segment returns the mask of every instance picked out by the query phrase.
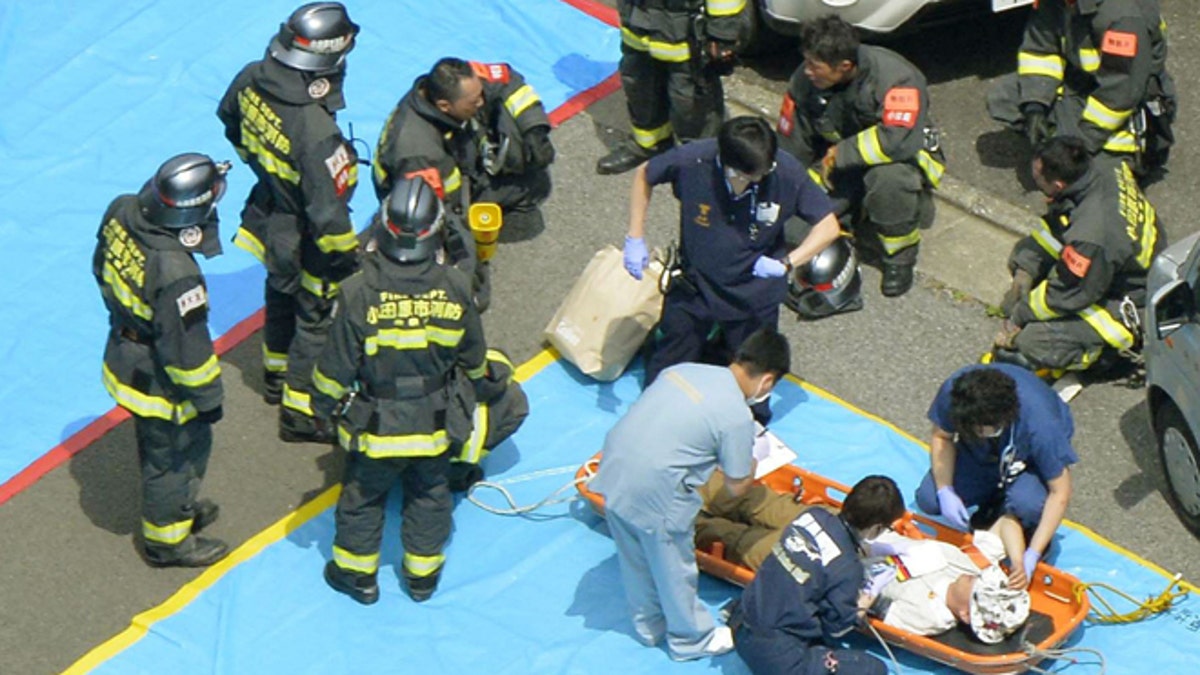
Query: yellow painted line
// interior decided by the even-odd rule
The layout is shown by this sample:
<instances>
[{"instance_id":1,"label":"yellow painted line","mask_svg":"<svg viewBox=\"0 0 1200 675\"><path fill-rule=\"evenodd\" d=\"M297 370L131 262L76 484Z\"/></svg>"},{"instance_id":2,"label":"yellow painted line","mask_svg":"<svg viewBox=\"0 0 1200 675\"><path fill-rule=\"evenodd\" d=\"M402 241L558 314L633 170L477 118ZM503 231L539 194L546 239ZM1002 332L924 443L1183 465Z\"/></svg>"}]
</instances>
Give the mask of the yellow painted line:
<instances>
[{"instance_id":1,"label":"yellow painted line","mask_svg":"<svg viewBox=\"0 0 1200 675\"><path fill-rule=\"evenodd\" d=\"M519 381L524 382L530 379L546 367L561 358L559 354L553 347L546 347L545 349L527 361L518 366L514 374L514 378Z\"/></svg>"},{"instance_id":2,"label":"yellow painted line","mask_svg":"<svg viewBox=\"0 0 1200 675\"><path fill-rule=\"evenodd\" d=\"M815 386L788 372L785 378L797 384L807 391L827 400L838 404L891 430L921 447L928 452L929 448L926 443L898 427L892 423L878 416L864 410L827 391Z\"/></svg>"}]
</instances>

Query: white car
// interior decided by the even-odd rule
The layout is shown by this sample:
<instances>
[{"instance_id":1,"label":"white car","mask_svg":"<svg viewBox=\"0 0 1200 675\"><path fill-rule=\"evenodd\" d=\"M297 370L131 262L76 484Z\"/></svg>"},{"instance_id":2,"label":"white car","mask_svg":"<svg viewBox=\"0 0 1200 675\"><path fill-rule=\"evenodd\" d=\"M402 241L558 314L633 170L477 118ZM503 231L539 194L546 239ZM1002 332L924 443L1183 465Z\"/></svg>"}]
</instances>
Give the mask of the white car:
<instances>
[{"instance_id":1,"label":"white car","mask_svg":"<svg viewBox=\"0 0 1200 675\"><path fill-rule=\"evenodd\" d=\"M1160 456L1168 482L1171 504L1181 521L1195 534L1200 535L1200 451L1196 440L1200 433L1200 233L1196 233L1171 246L1154 260L1148 280L1149 301L1147 310L1143 353L1145 358L1148 409Z\"/></svg>"},{"instance_id":2,"label":"white car","mask_svg":"<svg viewBox=\"0 0 1200 675\"><path fill-rule=\"evenodd\" d=\"M797 35L802 22L831 13L836 14L863 30L872 33L892 33L904 26L918 24L924 15L960 10L975 11L983 9L990 5L991 11L998 12L1033 4L1034 0L757 0L760 19L772 30L785 35Z\"/></svg>"}]
</instances>

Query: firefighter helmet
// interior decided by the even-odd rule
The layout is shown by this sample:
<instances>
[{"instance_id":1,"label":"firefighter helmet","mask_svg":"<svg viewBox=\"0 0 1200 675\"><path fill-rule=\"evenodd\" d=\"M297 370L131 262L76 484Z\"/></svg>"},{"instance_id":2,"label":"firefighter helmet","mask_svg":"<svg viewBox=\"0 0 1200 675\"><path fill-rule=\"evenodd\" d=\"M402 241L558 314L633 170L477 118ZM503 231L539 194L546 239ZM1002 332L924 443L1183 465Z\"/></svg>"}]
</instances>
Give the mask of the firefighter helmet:
<instances>
[{"instance_id":1,"label":"firefighter helmet","mask_svg":"<svg viewBox=\"0 0 1200 675\"><path fill-rule=\"evenodd\" d=\"M379 248L387 257L402 263L420 262L433 256L444 244L443 236L445 215L443 205L436 192L425 180L419 177L399 179L382 203L381 218L384 232L377 242Z\"/></svg>"},{"instance_id":2,"label":"firefighter helmet","mask_svg":"<svg viewBox=\"0 0 1200 675\"><path fill-rule=\"evenodd\" d=\"M789 284L789 295L785 303L805 319L817 319L839 313L854 311L862 308L860 268L853 247L847 239L839 238L803 265L797 268Z\"/></svg>"},{"instance_id":3,"label":"firefighter helmet","mask_svg":"<svg viewBox=\"0 0 1200 675\"><path fill-rule=\"evenodd\" d=\"M342 66L346 55L353 47L360 27L351 21L344 6L337 2L318 2L306 4L295 10L286 22L281 24L279 32L271 41L268 51L271 57L287 66L297 70L311 72L325 72L337 70Z\"/></svg>"},{"instance_id":4,"label":"firefighter helmet","mask_svg":"<svg viewBox=\"0 0 1200 675\"><path fill-rule=\"evenodd\" d=\"M167 160L145 184L137 196L143 216L156 226L172 229L181 229L203 224L209 220L225 190L226 184L224 175L230 167L228 162L216 163L206 155L195 153L184 153Z\"/></svg>"}]
</instances>

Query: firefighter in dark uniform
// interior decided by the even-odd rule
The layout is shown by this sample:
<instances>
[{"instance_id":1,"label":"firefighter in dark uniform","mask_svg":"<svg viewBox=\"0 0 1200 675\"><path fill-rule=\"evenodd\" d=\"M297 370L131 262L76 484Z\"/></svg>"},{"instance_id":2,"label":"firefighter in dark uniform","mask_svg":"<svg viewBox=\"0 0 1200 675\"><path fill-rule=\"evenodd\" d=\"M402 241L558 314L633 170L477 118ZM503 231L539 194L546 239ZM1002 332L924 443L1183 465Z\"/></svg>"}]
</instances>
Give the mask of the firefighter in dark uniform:
<instances>
[{"instance_id":1,"label":"firefighter in dark uniform","mask_svg":"<svg viewBox=\"0 0 1200 675\"><path fill-rule=\"evenodd\" d=\"M424 179L400 179L380 207L386 223L373 251L364 257L361 270L344 283L330 337L312 375L318 393L313 403L326 414L349 395L339 423L338 440L349 453L337 510L333 557L324 570L327 583L365 605L378 600L377 574L385 504L390 488L398 478L403 484L403 578L410 596L419 602L433 596L444 561L443 548L451 532L453 503L447 480L452 445L465 441L471 432L471 412L455 393L460 373L480 388L480 398L488 398L486 347L480 315L473 305L469 277L442 260L444 209L433 188Z\"/></svg>"},{"instance_id":2,"label":"firefighter in dark uniform","mask_svg":"<svg viewBox=\"0 0 1200 675\"><path fill-rule=\"evenodd\" d=\"M597 172L601 174L619 174L633 169L650 157L672 147L674 143L715 136L725 115L721 75L731 72L735 50L746 39L752 17L746 8L749 0L618 0L617 7L621 22L622 54L619 68L632 128L631 136L597 162Z\"/></svg>"},{"instance_id":3,"label":"firefighter in dark uniform","mask_svg":"<svg viewBox=\"0 0 1200 675\"><path fill-rule=\"evenodd\" d=\"M625 266L631 275L640 279L649 259L644 239L645 217L653 186L669 182L680 205L680 245L681 273L672 283L665 298L658 339L646 366L645 386L649 386L662 370L677 363L700 360L712 328L719 325L728 351L734 352L745 338L761 327L777 328L780 304L788 293L787 273L819 253L839 237L839 227L827 195L806 175L804 167L791 155L777 148L776 136L767 122L759 118L741 117L724 122L717 138L697 141L652 158L636 170L631 198L629 227L624 246ZM795 215L813 226L799 246L788 251L783 224ZM770 415L764 401L756 401L755 414L763 423Z\"/></svg>"},{"instance_id":4,"label":"firefighter in dark uniform","mask_svg":"<svg viewBox=\"0 0 1200 675\"><path fill-rule=\"evenodd\" d=\"M861 622L883 584L868 583L860 556L868 552L866 542L878 536L906 511L895 481L883 476L868 476L857 483L846 497L840 514L815 507L800 514L786 529L744 591L739 605L731 611L730 626L736 626L734 640L737 652L756 675L884 675L888 670L882 661L862 651L838 647L836 643Z\"/></svg>"},{"instance_id":5,"label":"firefighter in dark uniform","mask_svg":"<svg viewBox=\"0 0 1200 675\"><path fill-rule=\"evenodd\" d=\"M940 182L944 169L930 110L926 81L922 73L900 55L880 47L860 45L855 28L837 16L830 15L804 24L803 35L804 64L793 74L777 124L782 146L810 168L809 174L830 192L844 225L854 230L862 220L876 233L881 251L882 293L892 298L906 293L912 286L920 239L920 227L931 225L934 214L932 191Z\"/></svg>"},{"instance_id":6,"label":"firefighter in dark uniform","mask_svg":"<svg viewBox=\"0 0 1200 675\"><path fill-rule=\"evenodd\" d=\"M1034 147L1052 134L1082 137L1090 153L1132 159L1135 172L1141 174L1165 165L1173 137L1171 126L1175 116L1176 100L1174 83L1165 68L1167 53L1166 25L1156 0L1042 0L1031 13L1019 51L1017 72L1001 79L988 96L988 110L993 118L1025 133Z\"/></svg>"},{"instance_id":7,"label":"firefighter in dark uniform","mask_svg":"<svg viewBox=\"0 0 1200 675\"><path fill-rule=\"evenodd\" d=\"M1093 162L1084 140L1057 136L1038 147L1031 167L1035 181L1050 200L1049 210L1033 233L1016 243L1008 261L1014 282L1002 303L1009 318L996 341L993 357L998 361L1017 363L1031 369L1082 370L1094 365L1106 349L1122 355L1137 347L1140 329L1138 317L1145 303L1147 274L1154 256L1167 246L1154 206L1143 195L1128 164Z\"/></svg>"},{"instance_id":8,"label":"firefighter in dark uniform","mask_svg":"<svg viewBox=\"0 0 1200 675\"><path fill-rule=\"evenodd\" d=\"M264 398L270 404L280 403L279 434L284 441L332 441L331 422L315 416L311 406L311 370L328 330L331 307L340 282L357 268L357 241L348 206L357 182L357 157L335 122L335 112L345 106L342 94L346 55L352 48L359 27L350 20L342 4L325 2L304 5L293 13L270 44L266 57L245 67L232 82L217 111L227 137L258 178L247 199L235 243L263 262L267 269L263 355L265 375Z\"/></svg>"},{"instance_id":9,"label":"firefighter in dark uniform","mask_svg":"<svg viewBox=\"0 0 1200 675\"><path fill-rule=\"evenodd\" d=\"M550 139L550 122L541 99L519 72L505 64L485 64L444 57L425 75L418 78L387 119L377 145L373 165L373 178L377 196L382 199L399 177L427 176L451 211L465 217L470 203L491 202L500 204L507 229L527 238L541 231L544 225L539 205L550 195L551 181L548 169L556 154Z\"/></svg>"},{"instance_id":10,"label":"firefighter in dark uniform","mask_svg":"<svg viewBox=\"0 0 1200 675\"><path fill-rule=\"evenodd\" d=\"M223 396L221 373L208 328L208 298L205 280L193 257L197 251L209 258L220 253L216 206L224 190L228 163L217 165L205 155L188 153L168 159L137 195L121 195L110 204L101 222L92 268L110 317L110 329L104 356L103 383L115 402L133 415L142 477L142 535L146 562L154 566L208 566L228 554L226 543L197 534L217 519L218 507L209 500L197 498L212 448L212 425L221 419Z\"/></svg>"}]
</instances>

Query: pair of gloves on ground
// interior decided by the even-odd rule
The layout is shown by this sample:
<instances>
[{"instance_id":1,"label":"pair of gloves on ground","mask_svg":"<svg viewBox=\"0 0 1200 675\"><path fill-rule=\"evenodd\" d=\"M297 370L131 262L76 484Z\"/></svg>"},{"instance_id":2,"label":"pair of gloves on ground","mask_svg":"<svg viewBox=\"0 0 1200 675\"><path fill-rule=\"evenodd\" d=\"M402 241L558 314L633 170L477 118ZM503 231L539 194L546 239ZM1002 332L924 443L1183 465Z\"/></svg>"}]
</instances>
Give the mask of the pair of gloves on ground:
<instances>
[{"instance_id":1,"label":"pair of gloves on ground","mask_svg":"<svg viewBox=\"0 0 1200 675\"><path fill-rule=\"evenodd\" d=\"M624 249L624 265L629 274L637 280L642 280L643 270L649 265L649 254L644 239L640 237L633 237L626 235ZM772 258L764 255L759 257L755 262L752 272L753 276L760 278L777 278L785 276L788 271L788 266L784 261Z\"/></svg>"}]
</instances>

